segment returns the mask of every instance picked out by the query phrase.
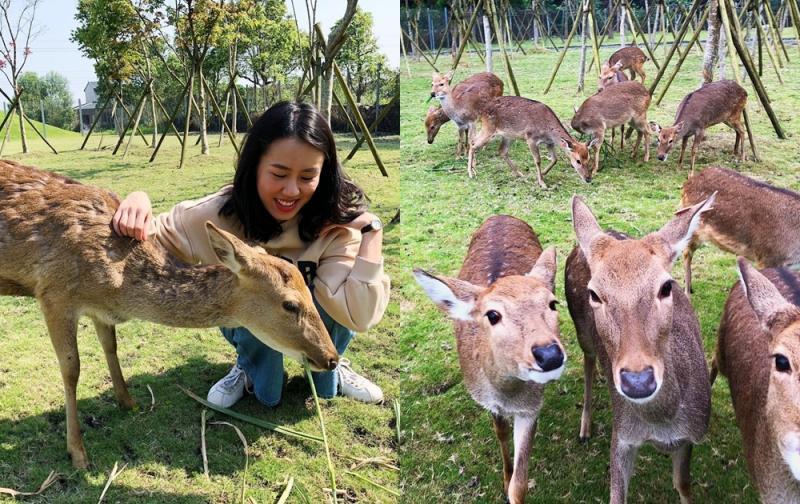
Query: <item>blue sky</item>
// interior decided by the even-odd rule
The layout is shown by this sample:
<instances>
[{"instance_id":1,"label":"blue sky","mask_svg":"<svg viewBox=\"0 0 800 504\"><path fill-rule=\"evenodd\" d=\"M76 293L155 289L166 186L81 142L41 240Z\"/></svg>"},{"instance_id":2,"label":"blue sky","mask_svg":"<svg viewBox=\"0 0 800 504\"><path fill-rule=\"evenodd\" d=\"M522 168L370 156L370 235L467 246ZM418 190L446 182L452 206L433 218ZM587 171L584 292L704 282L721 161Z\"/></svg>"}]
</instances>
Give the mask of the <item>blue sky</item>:
<instances>
[{"instance_id":1,"label":"blue sky","mask_svg":"<svg viewBox=\"0 0 800 504\"><path fill-rule=\"evenodd\" d=\"M41 75L49 71L55 71L66 77L70 83L70 90L76 105L78 98L84 99L83 90L87 82L95 79L92 61L83 57L76 44L70 41L70 32L77 26L74 16L78 0L42 0L36 18L39 34L37 38L31 43L32 53L24 70L36 72ZM373 13L375 29L381 52L386 54L392 67L397 68L399 64L399 3L382 0L360 0L359 5L362 9ZM317 19L321 22L326 33L334 22L340 18L345 6L345 0L318 0ZM294 0L301 29L306 30L307 24L304 0ZM4 77L0 76L0 86L8 93L10 88ZM12 0L12 6L18 7L23 4L24 0ZM287 7L291 14L291 3L287 0Z\"/></svg>"}]
</instances>

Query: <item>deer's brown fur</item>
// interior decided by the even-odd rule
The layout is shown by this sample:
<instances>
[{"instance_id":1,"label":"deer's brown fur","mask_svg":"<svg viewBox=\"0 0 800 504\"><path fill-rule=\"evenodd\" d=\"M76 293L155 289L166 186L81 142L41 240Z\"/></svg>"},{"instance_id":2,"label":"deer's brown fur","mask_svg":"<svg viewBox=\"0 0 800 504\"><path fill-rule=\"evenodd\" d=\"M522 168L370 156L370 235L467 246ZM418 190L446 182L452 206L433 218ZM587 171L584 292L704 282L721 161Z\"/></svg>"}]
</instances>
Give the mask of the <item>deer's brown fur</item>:
<instances>
[{"instance_id":1,"label":"deer's brown fur","mask_svg":"<svg viewBox=\"0 0 800 504\"><path fill-rule=\"evenodd\" d=\"M691 152L691 173L694 173L697 146L705 137L705 130L712 125L723 123L732 128L736 134L733 153L740 156L741 161L746 161L745 140L745 129L743 121L743 114L747 99L747 92L736 81L725 80L706 84L686 96L679 105L673 125L669 127L662 127L653 122L651 126L658 136L658 160L665 161L674 144L681 140L681 150L678 165L682 166L683 156L689 137L694 136Z\"/></svg>"},{"instance_id":2,"label":"deer's brown fur","mask_svg":"<svg viewBox=\"0 0 800 504\"><path fill-rule=\"evenodd\" d=\"M571 123L572 128L579 132L592 135L596 150L592 177L599 169L599 155L606 128L613 128L629 122L638 132L637 139L632 151L634 158L641 140L644 135L644 162L649 160L649 143L650 132L646 116L651 98L649 93L643 85L635 81L628 81L615 84L585 100L573 117Z\"/></svg>"},{"instance_id":3,"label":"deer's brown fur","mask_svg":"<svg viewBox=\"0 0 800 504\"><path fill-rule=\"evenodd\" d=\"M725 251L748 258L760 268L787 266L800 263L800 194L755 180L728 169L717 167L710 167L691 176L683 185L681 197L681 207L691 206L709 197L712 193L717 192L714 208L703 215L698 229L684 252L685 288L687 294L691 293L692 283L691 263L694 252L704 242L710 242Z\"/></svg>"},{"instance_id":4,"label":"deer's brown fur","mask_svg":"<svg viewBox=\"0 0 800 504\"><path fill-rule=\"evenodd\" d=\"M477 152L496 135L502 136L500 154L517 177L522 175L508 154L508 150L514 139L520 138L525 140L533 156L537 170L537 181L541 187L546 188L543 178L556 163L556 146L561 147L569 157L570 163L582 179L587 182L591 182L591 173L589 167L589 147L572 137L552 110L546 105L537 101L515 96L503 96L494 99L487 103L480 114L482 126L480 132L471 140L468 163L468 172L470 177L475 175L475 157ZM548 148L550 163L542 171L539 150L540 144Z\"/></svg>"},{"instance_id":5,"label":"deer's brown fur","mask_svg":"<svg viewBox=\"0 0 800 504\"><path fill-rule=\"evenodd\" d=\"M673 454L673 484L680 494L682 502L690 501L690 482L689 469L692 446L700 441L707 431L710 412L710 389L698 321L688 300L669 275L671 264L689 238L700 214L712 203L713 198L680 212L659 231L638 239L631 239L617 233L603 232L588 207L577 197L573 197L573 223L579 244L566 260L565 289L569 309L584 356L585 396L580 435L585 440L589 438L591 421L591 391L597 357L605 373L613 408L613 428L611 444L611 504L624 503L639 446L648 443Z\"/></svg>"},{"instance_id":6,"label":"deer's brown fur","mask_svg":"<svg viewBox=\"0 0 800 504\"><path fill-rule=\"evenodd\" d=\"M433 72L431 96L441 101L441 110L449 120L453 120L457 126L459 137L457 146L456 155L460 156L464 154L469 145L469 140L474 133L474 125L484 104L493 98L503 95L503 82L497 76L490 72L482 72L470 76L451 88L450 83L453 76L453 70L443 74ZM432 143L441 125L446 121L439 113L434 117L429 109L425 122L428 139L428 144Z\"/></svg>"},{"instance_id":7,"label":"deer's brown fur","mask_svg":"<svg viewBox=\"0 0 800 504\"><path fill-rule=\"evenodd\" d=\"M800 307L800 274L787 269L769 269L759 272L740 257L739 267L742 280L734 285L727 300L720 325L715 365L728 381L738 426L742 435L744 451L750 476L762 502L770 504L800 503ZM778 358L784 358L789 369L778 368Z\"/></svg>"},{"instance_id":8,"label":"deer's brown fur","mask_svg":"<svg viewBox=\"0 0 800 504\"><path fill-rule=\"evenodd\" d=\"M629 69L631 80L634 80L637 76L641 77L641 83L644 84L645 80L644 63L649 60L642 50L634 46L630 46L619 49L610 56L607 65L611 67L619 63L619 70L624 70Z\"/></svg>"},{"instance_id":9,"label":"deer's brown fur","mask_svg":"<svg viewBox=\"0 0 800 504\"><path fill-rule=\"evenodd\" d=\"M511 504L523 504L527 490L528 478L528 460L542 402L545 382L559 377L564 368L566 359L559 335L557 312L555 308L554 279L556 268L555 248L549 248L543 252L536 234L526 223L509 216L495 216L489 218L474 234L458 278L437 277L420 270L414 270L417 280L434 302L455 321L455 334L464 384L475 401L491 412L503 459L505 489ZM557 358L549 362L553 367L544 370L536 354L541 349L550 349ZM507 445L512 418L514 427L514 459L512 463Z\"/></svg>"},{"instance_id":10,"label":"deer's brown fur","mask_svg":"<svg viewBox=\"0 0 800 504\"><path fill-rule=\"evenodd\" d=\"M76 400L76 390L80 369L76 337L78 319L84 315L92 318L108 364L116 395L122 407L133 407L117 357L115 325L134 317L176 327L247 326L262 342L293 357L307 357L315 369L333 369L339 358L299 271L289 263L243 243L234 236L207 223L209 237L222 266L190 267L178 262L152 240L143 242L115 235L110 225L120 201L110 192L11 161L0 161L0 294L34 296L39 302L59 363L65 387L68 449L75 467L87 467L88 461L81 437Z\"/></svg>"}]
</instances>

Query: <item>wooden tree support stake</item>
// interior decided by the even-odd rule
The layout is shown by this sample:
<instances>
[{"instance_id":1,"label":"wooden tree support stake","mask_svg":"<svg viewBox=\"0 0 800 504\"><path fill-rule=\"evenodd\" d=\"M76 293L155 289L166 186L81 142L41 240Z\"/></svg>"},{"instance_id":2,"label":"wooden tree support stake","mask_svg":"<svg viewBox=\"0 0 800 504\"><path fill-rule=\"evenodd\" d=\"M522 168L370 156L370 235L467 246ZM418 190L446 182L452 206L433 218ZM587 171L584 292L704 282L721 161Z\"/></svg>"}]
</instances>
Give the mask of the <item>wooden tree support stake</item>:
<instances>
[{"instance_id":1,"label":"wooden tree support stake","mask_svg":"<svg viewBox=\"0 0 800 504\"><path fill-rule=\"evenodd\" d=\"M503 41L504 36L500 28L497 17L497 14L494 7L493 0L484 0L484 4L492 21L493 29L503 56L508 77L514 90L516 96L520 96L520 92L514 75L510 60Z\"/></svg>"},{"instance_id":2,"label":"wooden tree support stake","mask_svg":"<svg viewBox=\"0 0 800 504\"><path fill-rule=\"evenodd\" d=\"M100 110L96 114L94 119L83 141L79 150L83 150L87 142L100 118L105 111L110 101L113 96L110 93Z\"/></svg>"},{"instance_id":3,"label":"wooden tree support stake","mask_svg":"<svg viewBox=\"0 0 800 504\"><path fill-rule=\"evenodd\" d=\"M691 24L691 20L698 8L700 0L694 0L689 12L685 17L678 35L673 42L654 80L649 89L651 97L669 65L669 63L677 48L681 42Z\"/></svg>"},{"instance_id":4,"label":"wooden tree support stake","mask_svg":"<svg viewBox=\"0 0 800 504\"><path fill-rule=\"evenodd\" d=\"M657 107L661 102L672 82L682 66L690 51L686 51L679 59L677 64L670 75L664 87L654 103ZM694 32L690 45L698 39L700 34L704 30L704 25L709 15L710 9L710 2L705 9L700 22Z\"/></svg>"},{"instance_id":5,"label":"wooden tree support stake","mask_svg":"<svg viewBox=\"0 0 800 504\"><path fill-rule=\"evenodd\" d=\"M469 22L466 26L465 30L462 34L461 39L461 43L459 47L458 52L454 61L453 62L451 69L456 69L465 49L467 45L470 40L470 36L475 23L477 19L479 9L475 8Z\"/></svg>"},{"instance_id":6,"label":"wooden tree support stake","mask_svg":"<svg viewBox=\"0 0 800 504\"><path fill-rule=\"evenodd\" d=\"M129 118L111 154L115 156L119 148L123 142L128 131L133 124L134 128L131 137L133 137L133 132L137 131L141 110L146 98L148 97L150 88L148 83L145 87L145 89L135 107L135 117L129 114ZM117 96L118 100L119 96Z\"/></svg>"},{"instance_id":7,"label":"wooden tree support stake","mask_svg":"<svg viewBox=\"0 0 800 504\"><path fill-rule=\"evenodd\" d=\"M561 65L572 40L577 30L578 25L580 21L579 17L576 17L571 30L566 40L563 48L560 54L543 94L547 94L554 81L554 80Z\"/></svg>"},{"instance_id":8,"label":"wooden tree support stake","mask_svg":"<svg viewBox=\"0 0 800 504\"><path fill-rule=\"evenodd\" d=\"M58 152L48 141L36 127L30 119L23 113L20 114L27 122L35 132L48 146L52 150L54 154L58 154ZM12 102L12 99L0 88L0 92L3 96L8 102ZM20 112L19 107L18 101L14 101L18 113ZM24 91L22 88L16 97L19 98Z\"/></svg>"},{"instance_id":9,"label":"wooden tree support stake","mask_svg":"<svg viewBox=\"0 0 800 504\"><path fill-rule=\"evenodd\" d=\"M241 153L235 137L232 131L228 126L224 116L221 112L215 97L208 83L202 73L200 73L201 80L201 84L205 89L211 100L212 106L220 119L224 129L227 133L232 144L237 153L237 155Z\"/></svg>"},{"instance_id":10,"label":"wooden tree support stake","mask_svg":"<svg viewBox=\"0 0 800 504\"><path fill-rule=\"evenodd\" d=\"M187 82L176 104L172 113L170 114L168 119L169 123L173 123L176 116L181 107L183 101L186 96L188 90L191 83L188 79ZM154 161L167 134L168 130L165 129L160 138L148 162L152 162ZM181 141L182 148L183 150L185 142Z\"/></svg>"}]
</instances>

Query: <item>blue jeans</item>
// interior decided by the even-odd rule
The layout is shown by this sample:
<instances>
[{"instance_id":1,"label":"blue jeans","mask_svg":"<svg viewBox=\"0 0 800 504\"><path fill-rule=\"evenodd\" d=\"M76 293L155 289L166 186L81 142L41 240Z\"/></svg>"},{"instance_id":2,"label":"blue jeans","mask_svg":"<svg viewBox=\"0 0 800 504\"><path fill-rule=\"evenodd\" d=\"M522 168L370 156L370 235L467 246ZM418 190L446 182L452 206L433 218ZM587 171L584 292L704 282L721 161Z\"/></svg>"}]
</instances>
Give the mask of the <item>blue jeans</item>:
<instances>
[{"instance_id":1,"label":"blue jeans","mask_svg":"<svg viewBox=\"0 0 800 504\"><path fill-rule=\"evenodd\" d=\"M283 354L271 348L260 341L247 329L243 327L236 328L220 328L224 336L236 349L238 355L237 363L246 373L252 382L254 394L260 402L269 407L276 406L281 399L284 377ZM355 333L332 319L314 299L315 305L339 355L343 354ZM335 371L312 372L312 377L319 397L330 399L336 395L338 388L338 376Z\"/></svg>"}]
</instances>

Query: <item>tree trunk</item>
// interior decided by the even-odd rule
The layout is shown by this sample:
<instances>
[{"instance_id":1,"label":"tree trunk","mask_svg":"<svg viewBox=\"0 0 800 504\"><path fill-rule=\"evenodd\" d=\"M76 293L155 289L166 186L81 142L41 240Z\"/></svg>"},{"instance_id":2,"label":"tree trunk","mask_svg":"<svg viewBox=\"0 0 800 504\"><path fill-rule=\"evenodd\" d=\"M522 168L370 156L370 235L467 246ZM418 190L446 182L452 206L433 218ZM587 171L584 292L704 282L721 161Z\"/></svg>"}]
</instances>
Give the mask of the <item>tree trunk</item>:
<instances>
[{"instance_id":1,"label":"tree trunk","mask_svg":"<svg viewBox=\"0 0 800 504\"><path fill-rule=\"evenodd\" d=\"M323 73L321 81L321 88L320 105L319 109L324 115L326 119L330 122L333 97L333 84L334 76L333 67L332 65Z\"/></svg>"},{"instance_id":2,"label":"tree trunk","mask_svg":"<svg viewBox=\"0 0 800 504\"><path fill-rule=\"evenodd\" d=\"M578 92L584 91L586 63L586 51L587 47L586 43L587 37L587 14L583 11L581 14L581 43L580 58L578 78Z\"/></svg>"},{"instance_id":3,"label":"tree trunk","mask_svg":"<svg viewBox=\"0 0 800 504\"><path fill-rule=\"evenodd\" d=\"M20 133L21 137L21 141L23 153L29 153L26 132L23 117L24 113L22 100L18 100L17 104L17 110L19 118ZM15 82L15 89L17 89L17 96L19 96L19 89ZM9 127L10 130L10 124Z\"/></svg>"},{"instance_id":4,"label":"tree trunk","mask_svg":"<svg viewBox=\"0 0 800 504\"><path fill-rule=\"evenodd\" d=\"M485 44L486 58L485 57L486 65L486 72L492 72L492 36L488 15L484 12L483 19L483 24Z\"/></svg>"},{"instance_id":5,"label":"tree trunk","mask_svg":"<svg viewBox=\"0 0 800 504\"><path fill-rule=\"evenodd\" d=\"M621 1L620 6L620 12L619 16L620 24L620 48L625 47L625 21L626 13L624 9L624 5Z\"/></svg>"},{"instance_id":6,"label":"tree trunk","mask_svg":"<svg viewBox=\"0 0 800 504\"><path fill-rule=\"evenodd\" d=\"M720 20L718 8L718 0L711 0L709 11L708 24L708 33L704 53L702 73L702 79L703 83L709 83L713 81L713 72L719 56L720 42Z\"/></svg>"},{"instance_id":7,"label":"tree trunk","mask_svg":"<svg viewBox=\"0 0 800 504\"><path fill-rule=\"evenodd\" d=\"M207 133L207 101L205 91L205 86L203 86L201 80L198 78L199 86L199 104L200 126L201 152L204 156L209 154L209 145ZM196 71L199 74L202 70L202 64L199 64Z\"/></svg>"},{"instance_id":8,"label":"tree trunk","mask_svg":"<svg viewBox=\"0 0 800 504\"><path fill-rule=\"evenodd\" d=\"M722 80L726 79L726 65L727 61L725 55L720 53L718 56L719 62L718 72L719 72L718 80ZM726 51L733 50L729 45L729 44L725 30L720 30L719 41L719 51Z\"/></svg>"}]
</instances>

